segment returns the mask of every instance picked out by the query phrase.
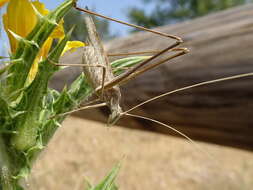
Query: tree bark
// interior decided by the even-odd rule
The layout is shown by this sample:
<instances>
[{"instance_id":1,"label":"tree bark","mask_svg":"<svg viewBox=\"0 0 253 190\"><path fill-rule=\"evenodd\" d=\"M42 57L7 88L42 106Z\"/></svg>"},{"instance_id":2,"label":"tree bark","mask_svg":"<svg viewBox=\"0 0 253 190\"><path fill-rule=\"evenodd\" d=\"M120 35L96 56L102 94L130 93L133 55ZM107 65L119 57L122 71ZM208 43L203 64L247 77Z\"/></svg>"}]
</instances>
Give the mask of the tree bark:
<instances>
[{"instance_id":1,"label":"tree bark","mask_svg":"<svg viewBox=\"0 0 253 190\"><path fill-rule=\"evenodd\" d=\"M146 73L125 85L122 88L124 111L137 104L162 93L205 81L236 75L249 72L253 72L253 21L252 16L253 4L247 5L178 24L157 28L157 30L170 34L178 35L186 42L181 45L190 49L190 54L177 58ZM141 107L134 111L135 114L144 115L156 119L172 126L194 139L225 145L249 149L253 150L253 97L253 77L246 77L244 78L221 82L187 90L165 97ZM173 40L163 38L147 32L139 32L125 38L114 40L106 44L109 53L130 52L163 49L173 42ZM120 124L127 127L134 128L148 129L153 131L176 135L175 133L163 127L147 121L138 120L138 126L133 118L128 118L123 120ZM63 62L71 62L80 60L80 50L74 54L63 59ZM59 86L59 82L62 75L61 74L53 81L54 87ZM88 110L77 115L84 117ZM90 115L95 115L89 110ZM97 120L103 120L102 116Z\"/></svg>"}]
</instances>

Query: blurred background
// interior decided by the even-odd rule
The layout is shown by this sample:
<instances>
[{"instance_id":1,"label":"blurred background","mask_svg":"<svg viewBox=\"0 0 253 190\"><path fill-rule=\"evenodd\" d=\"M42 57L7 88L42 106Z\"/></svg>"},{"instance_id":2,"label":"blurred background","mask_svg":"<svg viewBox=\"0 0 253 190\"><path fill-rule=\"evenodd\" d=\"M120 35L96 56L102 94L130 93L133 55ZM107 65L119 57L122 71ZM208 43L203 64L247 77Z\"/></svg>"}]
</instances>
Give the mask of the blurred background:
<instances>
[{"instance_id":1,"label":"blurred background","mask_svg":"<svg viewBox=\"0 0 253 190\"><path fill-rule=\"evenodd\" d=\"M134 111L133 113L156 119L172 126L184 133L197 142L199 147L193 145L170 130L148 121L125 117L115 126L108 130L105 126L109 113L107 109L87 110L73 114L64 124L51 143L34 170L34 175L29 181L31 189L83 189L85 176L96 183L125 155L124 165L118 179L119 189L148 189L199 190L203 189L232 190L249 190L253 188L253 137L253 100L252 77L245 77L240 79L232 80L192 89L175 94L145 105ZM189 54L173 60L150 71L121 87L122 93L122 108L126 110L144 101L162 93L201 82L252 72L253 48L253 5L251 0L136 0L120 1L78 0L78 6L82 8L86 6L99 13L132 23L182 37L185 42L180 46L190 48ZM167 39L102 19L94 17L99 33L103 39L107 53L131 52L163 49L173 43L173 39ZM65 18L65 29L69 30L75 23L76 26L72 40L86 41L85 26L83 22L83 13L73 10ZM72 67L58 73L52 80L51 87L61 90L65 83L69 84L81 73L81 68ZM62 58L61 63L80 63L81 49L68 54ZM45 0L46 7L53 9L64 0L55 1ZM156 63L161 57L152 63Z\"/></svg>"}]
</instances>

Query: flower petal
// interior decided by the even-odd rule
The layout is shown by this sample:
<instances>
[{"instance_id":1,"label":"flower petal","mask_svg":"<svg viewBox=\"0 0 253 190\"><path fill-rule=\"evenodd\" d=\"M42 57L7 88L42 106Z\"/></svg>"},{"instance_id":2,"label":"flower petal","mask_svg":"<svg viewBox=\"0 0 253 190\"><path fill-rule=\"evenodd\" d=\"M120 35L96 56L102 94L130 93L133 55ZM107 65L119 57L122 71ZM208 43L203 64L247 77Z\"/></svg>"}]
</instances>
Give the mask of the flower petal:
<instances>
[{"instance_id":1,"label":"flower petal","mask_svg":"<svg viewBox=\"0 0 253 190\"><path fill-rule=\"evenodd\" d=\"M38 57L42 58L46 58L50 50L51 46L53 42L53 38L49 37L44 43L39 53Z\"/></svg>"},{"instance_id":2,"label":"flower petal","mask_svg":"<svg viewBox=\"0 0 253 190\"><path fill-rule=\"evenodd\" d=\"M65 23L63 22L65 21L61 20L58 25L54 30L50 36L52 38L60 39L64 38L65 34L63 24Z\"/></svg>"},{"instance_id":3,"label":"flower petal","mask_svg":"<svg viewBox=\"0 0 253 190\"><path fill-rule=\"evenodd\" d=\"M71 51L72 52L76 51L76 49L80 47L84 47L86 44L80 41L68 41L62 53L63 56L67 51Z\"/></svg>"},{"instance_id":4,"label":"flower petal","mask_svg":"<svg viewBox=\"0 0 253 190\"><path fill-rule=\"evenodd\" d=\"M18 43L14 37L10 34L8 30L10 30L20 36L25 37L31 32L35 25L37 21L37 17L32 7L30 2L27 0L11 0L8 5L7 10L7 14L6 12L3 16L3 20L5 31L7 31L8 36L10 41L11 51L14 52L16 51L18 44Z\"/></svg>"},{"instance_id":5,"label":"flower petal","mask_svg":"<svg viewBox=\"0 0 253 190\"><path fill-rule=\"evenodd\" d=\"M32 3L39 13L45 16L46 15L49 13L49 10L45 8L45 5L37 0L37 1L32 2Z\"/></svg>"},{"instance_id":6,"label":"flower petal","mask_svg":"<svg viewBox=\"0 0 253 190\"><path fill-rule=\"evenodd\" d=\"M36 59L31 68L30 69L28 76L28 81L26 82L31 83L33 81L38 71L38 65L39 61L36 57Z\"/></svg>"},{"instance_id":7,"label":"flower petal","mask_svg":"<svg viewBox=\"0 0 253 190\"><path fill-rule=\"evenodd\" d=\"M0 0L0 7L4 6L5 4L6 3L10 1L8 0Z\"/></svg>"}]
</instances>

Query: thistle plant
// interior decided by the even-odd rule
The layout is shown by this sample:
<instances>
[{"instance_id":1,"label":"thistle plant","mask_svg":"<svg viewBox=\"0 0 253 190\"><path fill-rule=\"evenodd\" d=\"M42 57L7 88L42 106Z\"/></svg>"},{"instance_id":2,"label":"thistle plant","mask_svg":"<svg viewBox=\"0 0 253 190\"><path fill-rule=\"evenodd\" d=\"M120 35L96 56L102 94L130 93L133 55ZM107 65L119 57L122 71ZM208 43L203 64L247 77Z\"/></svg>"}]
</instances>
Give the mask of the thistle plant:
<instances>
[{"instance_id":1,"label":"thistle plant","mask_svg":"<svg viewBox=\"0 0 253 190\"><path fill-rule=\"evenodd\" d=\"M51 12L45 8L43 4L38 1L20 0L11 0L8 4L7 11L3 17L4 28L8 35L11 49L10 58L7 65L0 67L0 173L1 178L0 185L0 189L7 190L25 189L22 186L22 180L28 176L34 162L46 146L67 115L63 114L76 108L91 95L94 91L86 80L84 74L80 74L70 86L65 88L60 92L48 87L48 83L51 77L62 68L54 64L59 62L59 58L69 49L84 46L84 43L75 41L69 41L73 29L69 31L65 34L63 27L63 18L73 6L73 0L67 0ZM132 57L118 60L112 63L115 74L119 74L123 72L125 67L135 65L148 57ZM107 189L114 188L113 182L116 172L113 172L113 178L107 178L100 184L106 184ZM0 0L0 7L8 0ZM56 45L52 46L54 40L58 39ZM105 188L100 185L97 189ZM119 171L117 167L114 171Z\"/></svg>"}]
</instances>

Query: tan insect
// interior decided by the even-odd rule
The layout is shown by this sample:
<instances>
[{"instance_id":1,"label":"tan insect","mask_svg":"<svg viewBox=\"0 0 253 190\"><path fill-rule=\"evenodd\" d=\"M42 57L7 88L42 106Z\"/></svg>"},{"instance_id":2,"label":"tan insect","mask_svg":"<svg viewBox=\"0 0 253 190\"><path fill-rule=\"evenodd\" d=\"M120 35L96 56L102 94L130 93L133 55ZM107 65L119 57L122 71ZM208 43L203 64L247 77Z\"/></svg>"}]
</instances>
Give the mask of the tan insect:
<instances>
[{"instance_id":1,"label":"tan insect","mask_svg":"<svg viewBox=\"0 0 253 190\"><path fill-rule=\"evenodd\" d=\"M106 104L110 109L112 114L109 116L108 123L109 125L114 124L122 115L122 109L120 105L121 95L119 85L155 67L169 60L187 53L189 51L185 48L174 48L182 42L181 38L176 36L170 35L147 29L142 27L129 24L128 25L138 28L143 29L156 34L170 38L175 39L175 42L171 45L163 50L158 52L145 61L127 71L119 76L115 77L114 75L106 53L96 30L96 28L91 16L87 15L85 17L85 23L87 28L88 34L88 39L87 43L88 45L83 48L83 54L82 56L83 64L70 64L73 66L83 66L83 71L88 80L89 84L94 88L95 92L98 97L100 101L104 101L105 104L93 105L96 107L100 105L102 106ZM149 62L170 50L179 52L177 53L166 58L166 59L154 64L146 66ZM87 9L81 9L87 11L87 13L94 14ZM115 54L112 56L122 55L124 54ZM140 54L144 52L142 52L134 53L135 54ZM91 106L88 106L89 109ZM132 53L128 53L128 55Z\"/></svg>"},{"instance_id":2,"label":"tan insect","mask_svg":"<svg viewBox=\"0 0 253 190\"><path fill-rule=\"evenodd\" d=\"M101 101L104 101L111 111L111 115L109 117L108 123L112 123L116 121L120 116L122 112L120 105L121 95L120 90L118 85L115 85L110 88L105 88L105 83L111 82L115 78L110 64L108 58L106 54L103 46L96 30L96 28L91 16L85 16L85 21L88 32L88 46L84 47L82 58L83 58L83 63L88 66L83 66L83 71L87 79L90 84L95 90L96 94ZM100 67L103 69L96 68Z\"/></svg>"},{"instance_id":3,"label":"tan insect","mask_svg":"<svg viewBox=\"0 0 253 190\"><path fill-rule=\"evenodd\" d=\"M111 114L108 120L108 124L114 124L121 116L126 115L151 121L164 126L173 130L189 140L193 144L195 143L188 137L182 133L170 126L155 120L146 117L134 115L129 113L131 111L145 104L155 100L159 98L185 90L213 83L245 77L249 76L253 76L253 72L244 74L237 75L230 77L217 79L196 84L171 91L155 97L135 106L127 111L123 112L121 108L120 103L121 96L119 86L120 85L145 72L153 68L174 58L188 53L188 50L185 48L175 48L183 42L181 38L173 35L170 35L153 30L131 24L98 14L87 9L83 9L76 6L75 3L75 8L80 11L107 19L113 21L133 27L153 33L164 37L171 38L175 40L175 42L164 49L158 52L145 61L127 71L119 76L115 77L112 72L112 69L109 63L107 54L105 51L97 33L95 26L90 16L86 16L85 20L88 31L89 38L88 42L88 46L84 48L82 58L83 60L83 64L76 64L76 66L82 66L85 74L90 84L93 88L100 101L105 102L96 105L92 104L70 112L64 113L64 115L81 110L86 109L103 106L107 105L111 110ZM178 52L156 63L148 65L153 60L161 55L173 51ZM125 53L113 54L115 55L128 55L132 53L123 54ZM138 54L145 53L147 52L136 52L132 54ZM75 66L75 63L70 65ZM154 50L149 52L155 52Z\"/></svg>"}]
</instances>

